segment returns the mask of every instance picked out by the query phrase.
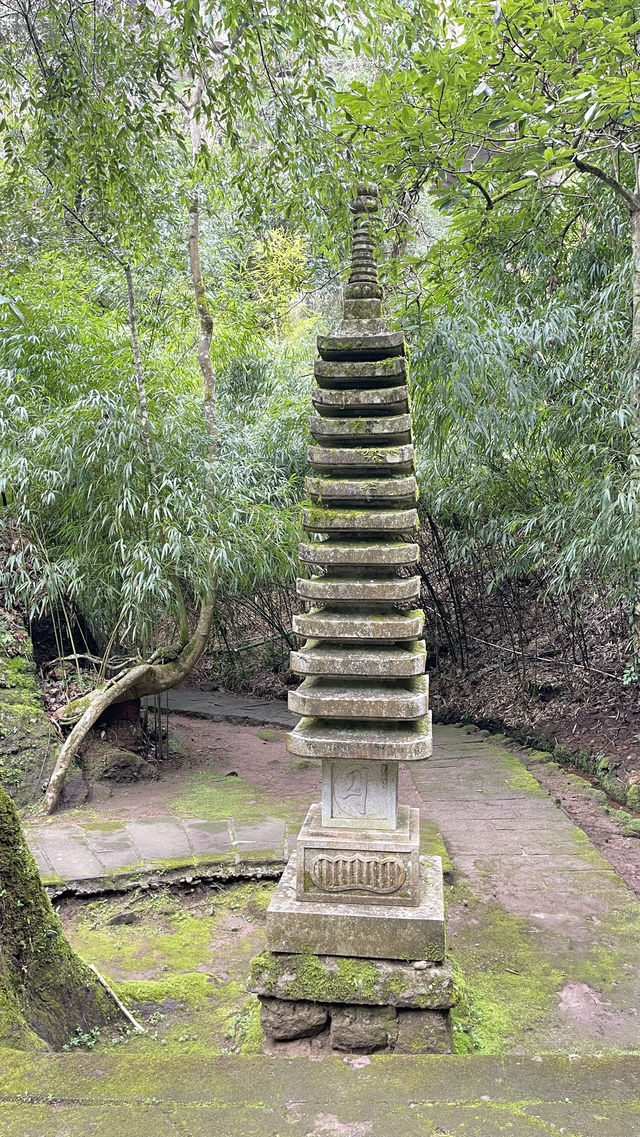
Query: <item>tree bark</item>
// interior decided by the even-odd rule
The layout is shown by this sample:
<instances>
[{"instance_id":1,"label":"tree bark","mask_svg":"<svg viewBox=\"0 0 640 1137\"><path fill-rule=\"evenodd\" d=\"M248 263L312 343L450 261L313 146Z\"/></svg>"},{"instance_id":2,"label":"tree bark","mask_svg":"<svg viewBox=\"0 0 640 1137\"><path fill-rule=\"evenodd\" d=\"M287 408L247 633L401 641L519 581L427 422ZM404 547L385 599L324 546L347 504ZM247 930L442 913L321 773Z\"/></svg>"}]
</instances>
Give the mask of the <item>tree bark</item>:
<instances>
[{"instance_id":1,"label":"tree bark","mask_svg":"<svg viewBox=\"0 0 640 1137\"><path fill-rule=\"evenodd\" d=\"M633 304L630 360L631 368L630 401L631 412L629 470L631 498L636 528L640 532L640 209L630 211L630 222L632 253L632 292ZM632 637L633 669L638 679L640 671L640 564L635 570L635 578L632 583L633 590L632 605Z\"/></svg>"},{"instance_id":2,"label":"tree bark","mask_svg":"<svg viewBox=\"0 0 640 1137\"><path fill-rule=\"evenodd\" d=\"M41 882L36 864L26 844L15 805L0 787L0 990L0 1045L21 1049L44 1045L61 1050L78 1029L87 1032L121 1019L120 1013L89 968L74 952L64 937L61 925Z\"/></svg>"},{"instance_id":3,"label":"tree bark","mask_svg":"<svg viewBox=\"0 0 640 1137\"><path fill-rule=\"evenodd\" d=\"M89 731L106 709L116 703L153 694L158 694L170 689L189 675L205 650L211 628L213 616L213 600L209 599L203 603L194 634L175 660L165 663L142 661L88 695L86 708L66 739L62 746L44 798L43 810L50 814L56 809L63 783L71 763L78 753Z\"/></svg>"},{"instance_id":4,"label":"tree bark","mask_svg":"<svg viewBox=\"0 0 640 1137\"><path fill-rule=\"evenodd\" d=\"M202 279L199 245L199 198L197 192L192 196L189 209L189 261L197 311L200 322L200 337L197 352L198 362L204 379L204 411L209 437L209 450L210 460L215 460L219 451L219 434L216 416L216 380L210 353L213 328L213 322Z\"/></svg>"}]
</instances>

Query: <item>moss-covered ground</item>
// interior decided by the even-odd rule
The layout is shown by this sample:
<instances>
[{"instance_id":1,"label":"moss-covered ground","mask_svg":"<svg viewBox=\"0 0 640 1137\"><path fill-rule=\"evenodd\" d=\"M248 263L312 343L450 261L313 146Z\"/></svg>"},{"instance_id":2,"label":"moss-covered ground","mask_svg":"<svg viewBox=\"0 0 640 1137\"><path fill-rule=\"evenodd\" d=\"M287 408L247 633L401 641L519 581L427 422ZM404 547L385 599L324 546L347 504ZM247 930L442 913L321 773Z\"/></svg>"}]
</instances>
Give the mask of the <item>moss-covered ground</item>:
<instances>
[{"instance_id":1,"label":"moss-covered ground","mask_svg":"<svg viewBox=\"0 0 640 1137\"><path fill-rule=\"evenodd\" d=\"M139 891L124 897L69 903L62 907L63 924L69 940L86 962L92 962L112 985L121 999L145 1028L146 1034L118 1030L104 1033L93 1044L98 1051L124 1045L134 1053L153 1051L160 1047L179 1052L215 1053L258 1052L262 1044L257 1001L244 990L251 957L264 946L264 916L274 885L255 882L221 889L200 886L186 893L171 890Z\"/></svg>"}]
</instances>

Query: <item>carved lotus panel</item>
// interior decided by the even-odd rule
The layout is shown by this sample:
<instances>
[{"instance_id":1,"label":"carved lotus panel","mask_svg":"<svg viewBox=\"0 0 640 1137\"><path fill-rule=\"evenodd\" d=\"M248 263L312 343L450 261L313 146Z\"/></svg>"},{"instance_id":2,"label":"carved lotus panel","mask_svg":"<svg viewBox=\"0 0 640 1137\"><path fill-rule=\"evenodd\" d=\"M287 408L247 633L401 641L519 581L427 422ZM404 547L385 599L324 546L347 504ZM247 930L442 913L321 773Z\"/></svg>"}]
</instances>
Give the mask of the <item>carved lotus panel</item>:
<instances>
[{"instance_id":1,"label":"carved lotus panel","mask_svg":"<svg viewBox=\"0 0 640 1137\"><path fill-rule=\"evenodd\" d=\"M323 891L334 892L353 890L362 890L382 894L390 894L402 887L406 878L406 866L400 858L392 856L369 856L358 853L351 855L340 855L332 856L325 854L315 857L310 866L310 875L315 885Z\"/></svg>"}]
</instances>

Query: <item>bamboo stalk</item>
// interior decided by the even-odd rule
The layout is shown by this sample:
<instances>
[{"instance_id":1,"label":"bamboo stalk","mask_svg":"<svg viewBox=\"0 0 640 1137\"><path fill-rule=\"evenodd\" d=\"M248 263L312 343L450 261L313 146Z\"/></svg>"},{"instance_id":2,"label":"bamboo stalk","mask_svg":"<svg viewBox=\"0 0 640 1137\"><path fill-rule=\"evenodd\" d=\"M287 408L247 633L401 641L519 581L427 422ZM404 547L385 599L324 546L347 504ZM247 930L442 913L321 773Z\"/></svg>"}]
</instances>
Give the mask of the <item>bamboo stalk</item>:
<instances>
[{"instance_id":1,"label":"bamboo stalk","mask_svg":"<svg viewBox=\"0 0 640 1137\"><path fill-rule=\"evenodd\" d=\"M107 982L92 963L89 963L89 967L95 975L101 984L116 1004L125 1017L133 1026L138 1033L146 1033L146 1029L140 1025L134 1017L121 1001L111 986Z\"/></svg>"}]
</instances>

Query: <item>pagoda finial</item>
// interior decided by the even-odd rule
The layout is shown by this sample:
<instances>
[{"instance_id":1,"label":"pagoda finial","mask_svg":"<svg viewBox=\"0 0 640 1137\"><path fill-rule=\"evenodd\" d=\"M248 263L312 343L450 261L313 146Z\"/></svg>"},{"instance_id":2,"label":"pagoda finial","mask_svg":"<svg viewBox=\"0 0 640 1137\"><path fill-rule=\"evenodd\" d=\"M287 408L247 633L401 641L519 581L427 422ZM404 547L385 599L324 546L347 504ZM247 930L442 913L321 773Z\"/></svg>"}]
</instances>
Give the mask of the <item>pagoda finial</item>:
<instances>
[{"instance_id":1,"label":"pagoda finial","mask_svg":"<svg viewBox=\"0 0 640 1137\"><path fill-rule=\"evenodd\" d=\"M374 257L374 249L375 245L371 230L372 215L377 213L379 208L377 187L373 184L360 183L357 187L357 196L350 206L353 216L353 239L350 276L345 291L345 300L382 300L382 290L378 282L377 266Z\"/></svg>"}]
</instances>

